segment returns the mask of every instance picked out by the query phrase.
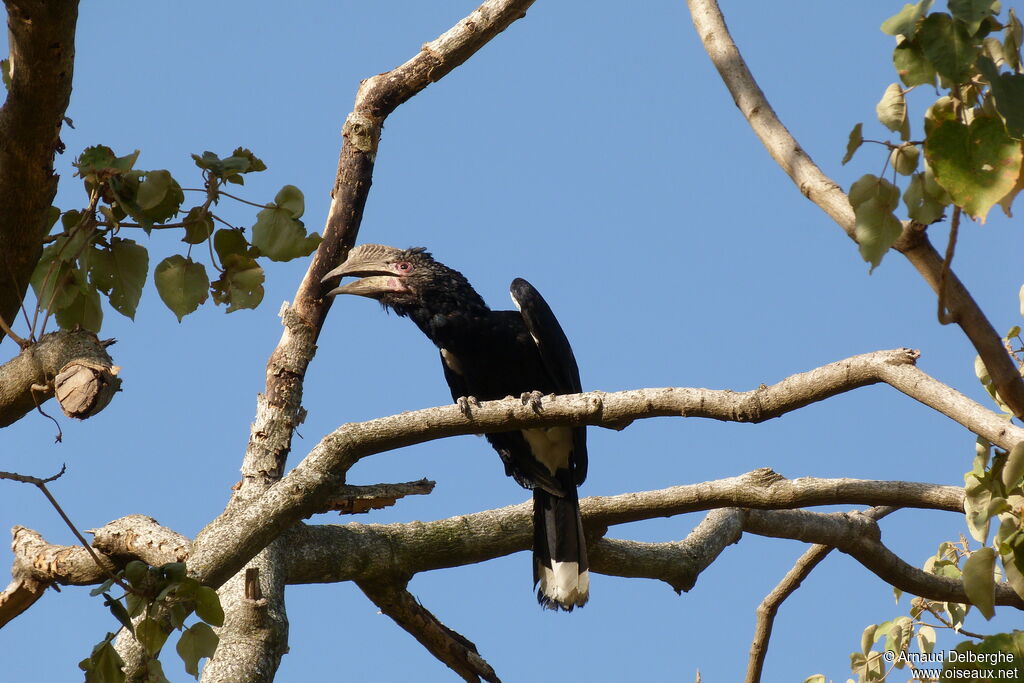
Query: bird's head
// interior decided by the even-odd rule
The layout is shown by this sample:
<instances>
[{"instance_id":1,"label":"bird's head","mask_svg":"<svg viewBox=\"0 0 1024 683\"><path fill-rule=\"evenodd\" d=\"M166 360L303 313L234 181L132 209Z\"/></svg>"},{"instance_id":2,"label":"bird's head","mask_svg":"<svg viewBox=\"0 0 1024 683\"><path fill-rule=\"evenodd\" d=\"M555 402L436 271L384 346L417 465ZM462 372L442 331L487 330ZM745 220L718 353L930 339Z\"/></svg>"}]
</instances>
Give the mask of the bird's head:
<instances>
[{"instance_id":1,"label":"bird's head","mask_svg":"<svg viewBox=\"0 0 1024 683\"><path fill-rule=\"evenodd\" d=\"M483 302L461 274L436 261L423 247L404 249L376 244L363 244L351 250L344 262L324 276L323 282L336 277L355 276L359 279L337 287L327 292L327 296L351 294L372 298L403 315L410 309L427 305L435 307L453 299L461 300L462 304L483 306Z\"/></svg>"}]
</instances>

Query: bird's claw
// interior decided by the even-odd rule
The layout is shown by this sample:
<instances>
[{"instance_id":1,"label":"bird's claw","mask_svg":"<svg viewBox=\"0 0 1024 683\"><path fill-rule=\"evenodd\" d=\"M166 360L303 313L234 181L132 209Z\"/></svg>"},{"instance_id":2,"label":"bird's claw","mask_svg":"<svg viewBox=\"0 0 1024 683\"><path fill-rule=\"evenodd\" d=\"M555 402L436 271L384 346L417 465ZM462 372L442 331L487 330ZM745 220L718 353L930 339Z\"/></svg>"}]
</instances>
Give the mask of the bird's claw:
<instances>
[{"instance_id":1,"label":"bird's claw","mask_svg":"<svg viewBox=\"0 0 1024 683\"><path fill-rule=\"evenodd\" d=\"M472 407L479 407L480 403L478 399L474 396L460 396L456 402L460 410L464 416L471 417Z\"/></svg>"},{"instance_id":2,"label":"bird's claw","mask_svg":"<svg viewBox=\"0 0 1024 683\"><path fill-rule=\"evenodd\" d=\"M539 413L541 412L541 400L543 397L543 393L537 390L530 392L524 392L521 396L521 401L524 406L529 406L534 412Z\"/></svg>"}]
</instances>

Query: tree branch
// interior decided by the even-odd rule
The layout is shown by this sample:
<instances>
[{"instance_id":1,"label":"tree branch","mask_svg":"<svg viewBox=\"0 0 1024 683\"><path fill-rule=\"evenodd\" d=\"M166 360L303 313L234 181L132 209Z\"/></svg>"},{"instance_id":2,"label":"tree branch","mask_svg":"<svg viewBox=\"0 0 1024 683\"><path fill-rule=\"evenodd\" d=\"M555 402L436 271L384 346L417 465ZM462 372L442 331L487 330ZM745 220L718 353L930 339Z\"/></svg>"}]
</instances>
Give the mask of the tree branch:
<instances>
[{"instance_id":1,"label":"tree branch","mask_svg":"<svg viewBox=\"0 0 1024 683\"><path fill-rule=\"evenodd\" d=\"M361 485L344 485L339 488L320 512L329 512L336 511L342 514L359 514L366 513L373 509L382 509L396 504L399 499L409 495L429 495L437 483L424 478L417 481L391 484Z\"/></svg>"},{"instance_id":2,"label":"tree branch","mask_svg":"<svg viewBox=\"0 0 1024 683\"><path fill-rule=\"evenodd\" d=\"M398 106L450 72L525 13L534 0L487 0L468 16L431 43L424 44L416 56L391 71L364 79L357 92L353 109L341 130L344 137L323 239L297 291L293 305L281 307L284 332L267 365L266 390L258 399L257 411L243 463L241 483L223 515L197 535L193 554L199 567L204 566L206 549L216 547L234 530L221 522L259 497L281 477L290 448L292 432L305 416L301 405L304 375L315 351L315 343L332 301L323 299L321 278L336 265L355 243L370 185L380 134L385 118ZM241 562L234 562L232 571L222 572L212 584L218 586L255 554L236 547ZM265 562L278 562L280 554L263 553ZM276 573L276 569L265 567L260 570ZM268 538L256 550L263 548L272 538Z\"/></svg>"},{"instance_id":3,"label":"tree branch","mask_svg":"<svg viewBox=\"0 0 1024 683\"><path fill-rule=\"evenodd\" d=\"M905 592L934 600L971 604L960 581L927 573L906 563L881 543L879 529L875 521L862 513L816 513L803 510L750 510L744 525L745 531L771 537L793 539L813 543L833 546L852 557L883 580ZM1012 606L1024 610L1024 600L1012 590L1007 582L995 585L995 604Z\"/></svg>"},{"instance_id":4,"label":"tree branch","mask_svg":"<svg viewBox=\"0 0 1024 683\"><path fill-rule=\"evenodd\" d=\"M815 544L806 551L772 591L765 597L756 610L757 619L754 638L751 646L745 683L760 683L761 677L775 618L782 603L801 586L802 582L834 548L827 545ZM894 507L875 507L862 513L876 521L896 510Z\"/></svg>"},{"instance_id":5,"label":"tree branch","mask_svg":"<svg viewBox=\"0 0 1024 683\"><path fill-rule=\"evenodd\" d=\"M544 397L538 411L513 398L482 403L467 415L456 405L431 408L344 426L327 436L287 476L244 509L228 510L203 531L218 542L203 544L202 555L194 551L190 568L202 582L216 586L242 567L242 563L293 524L321 509L353 463L369 455L446 436L565 424L587 424L620 428L633 420L657 416L679 415L743 422L760 422L858 387L884 381L948 415L1005 449L1024 438L1024 432L910 365L917 354L907 349L864 354L790 377L777 384L742 393L701 389L650 389L610 393L592 392L568 396Z\"/></svg>"},{"instance_id":6,"label":"tree branch","mask_svg":"<svg viewBox=\"0 0 1024 683\"><path fill-rule=\"evenodd\" d=\"M826 212L855 242L855 217L847 196L837 184L822 172L782 123L758 85L730 35L716 0L687 0L696 32L740 111L772 157L789 176L802 194ZM998 335L967 289L950 268L943 277L943 260L931 244L924 231L925 226L905 224L904 233L893 247L904 255L936 293L942 292L950 318L956 321L982 358L1000 396L1019 418L1024 419L1024 381Z\"/></svg>"},{"instance_id":7,"label":"tree branch","mask_svg":"<svg viewBox=\"0 0 1024 683\"><path fill-rule=\"evenodd\" d=\"M13 322L25 295L31 275L41 254L44 237L49 228L50 207L55 196L58 178L53 169L53 156L63 148L59 134L71 93L75 48L74 42L78 10L78 0L5 0L10 38L11 85L0 115L0 189L0 241L4 246L0 259L0 318Z\"/></svg>"},{"instance_id":8,"label":"tree branch","mask_svg":"<svg viewBox=\"0 0 1024 683\"><path fill-rule=\"evenodd\" d=\"M101 411L119 390L121 381L117 376L120 368L115 365L106 350L110 343L101 341L91 332L84 330L58 332L46 335L0 367L0 427L5 427L15 422L56 394L63 411L69 417L85 419Z\"/></svg>"},{"instance_id":9,"label":"tree branch","mask_svg":"<svg viewBox=\"0 0 1024 683\"><path fill-rule=\"evenodd\" d=\"M406 582L363 581L356 583L367 597L377 605L383 613L391 618L418 641L434 656L466 681L476 683L482 680L491 683L501 683L493 669L480 655L475 644L446 626L416 600L406 588Z\"/></svg>"},{"instance_id":10,"label":"tree branch","mask_svg":"<svg viewBox=\"0 0 1024 683\"><path fill-rule=\"evenodd\" d=\"M375 580L389 576L412 576L420 572L472 564L531 548L532 538L532 505L528 503L423 523L376 525L359 524L302 526L288 533L288 546L294 550L289 558L288 584L354 580ZM651 491L581 499L580 506L588 536L602 536L608 526L719 508L733 508L782 510L809 505L882 505L894 503L907 507L963 512L963 488L906 482L803 478L788 480L765 468L736 477ZM693 553L681 552L679 544L639 544L637 549L667 553L677 560L692 558L692 577L708 566L700 558L713 558L730 540L733 513L710 514L684 543ZM658 559L634 555L634 560L625 576L644 576L668 581L676 591L689 589L685 582L663 578L685 576L690 569L644 573L642 567L658 567ZM628 568L614 563L615 553L630 554L629 541L614 541L603 565L593 564L594 570L619 575ZM769 529L782 525L784 521L765 523Z\"/></svg>"}]
</instances>

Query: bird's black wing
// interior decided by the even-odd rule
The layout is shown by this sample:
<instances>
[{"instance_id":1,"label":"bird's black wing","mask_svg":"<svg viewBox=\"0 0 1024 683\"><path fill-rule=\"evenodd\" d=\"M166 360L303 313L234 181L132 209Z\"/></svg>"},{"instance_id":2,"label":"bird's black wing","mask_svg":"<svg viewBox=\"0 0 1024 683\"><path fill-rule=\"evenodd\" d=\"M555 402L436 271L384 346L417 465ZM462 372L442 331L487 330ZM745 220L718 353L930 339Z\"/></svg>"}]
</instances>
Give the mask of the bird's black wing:
<instances>
[{"instance_id":1,"label":"bird's black wing","mask_svg":"<svg viewBox=\"0 0 1024 683\"><path fill-rule=\"evenodd\" d=\"M524 279L517 278L511 283L510 290L513 301L518 309L529 332L540 353L544 365L555 385L557 394L572 394L582 392L578 366L570 344L556 317L547 303L536 289ZM573 451L572 456L573 478L577 486L585 480L587 472L586 427L575 427L573 431Z\"/></svg>"}]
</instances>

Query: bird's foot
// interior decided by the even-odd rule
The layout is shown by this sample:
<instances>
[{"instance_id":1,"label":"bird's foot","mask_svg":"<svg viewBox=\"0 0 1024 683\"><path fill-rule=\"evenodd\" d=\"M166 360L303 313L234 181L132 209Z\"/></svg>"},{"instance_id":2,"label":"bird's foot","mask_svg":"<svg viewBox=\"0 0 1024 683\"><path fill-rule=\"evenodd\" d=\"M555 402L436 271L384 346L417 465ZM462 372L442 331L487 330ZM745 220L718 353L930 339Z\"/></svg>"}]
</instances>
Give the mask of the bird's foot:
<instances>
[{"instance_id":1,"label":"bird's foot","mask_svg":"<svg viewBox=\"0 0 1024 683\"><path fill-rule=\"evenodd\" d=\"M543 397L543 393L537 390L530 392L524 392L521 396L521 401L524 406L530 406L533 411L537 413L541 413L541 400Z\"/></svg>"},{"instance_id":2,"label":"bird's foot","mask_svg":"<svg viewBox=\"0 0 1024 683\"><path fill-rule=\"evenodd\" d=\"M473 407L479 407L480 403L478 399L474 396L460 396L456 402L463 415L467 417L471 417Z\"/></svg>"}]
</instances>

